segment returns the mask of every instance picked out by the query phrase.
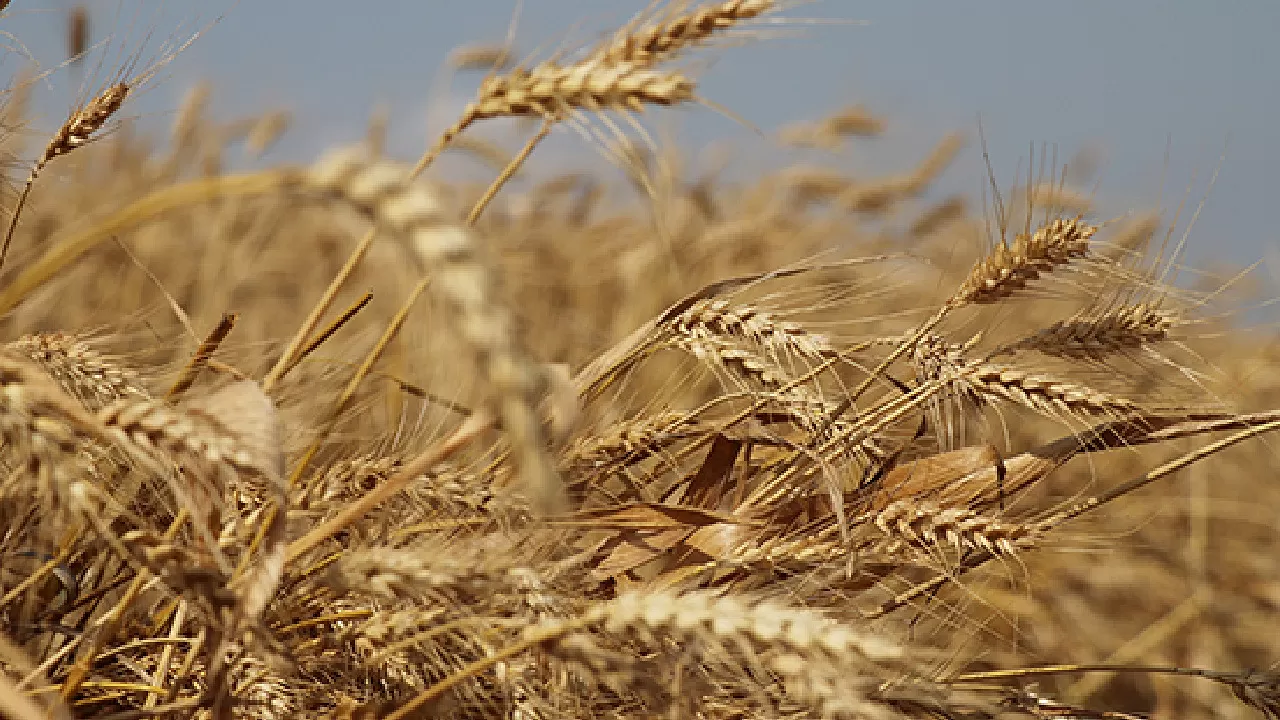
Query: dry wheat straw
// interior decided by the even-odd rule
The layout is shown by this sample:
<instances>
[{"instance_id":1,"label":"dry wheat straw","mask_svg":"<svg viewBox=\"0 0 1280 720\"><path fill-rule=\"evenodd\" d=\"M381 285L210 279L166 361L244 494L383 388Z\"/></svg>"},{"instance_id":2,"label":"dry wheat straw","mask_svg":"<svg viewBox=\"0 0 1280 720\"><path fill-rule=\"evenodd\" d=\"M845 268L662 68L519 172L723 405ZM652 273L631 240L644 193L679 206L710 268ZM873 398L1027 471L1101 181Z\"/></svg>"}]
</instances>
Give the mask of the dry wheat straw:
<instances>
[{"instance_id":1,"label":"dry wheat straw","mask_svg":"<svg viewBox=\"0 0 1280 720\"><path fill-rule=\"evenodd\" d=\"M304 360L313 353L343 327L357 314L363 310L373 300L373 293L367 292L344 311L305 345L299 352L291 367Z\"/></svg>"},{"instance_id":2,"label":"dry wheat straw","mask_svg":"<svg viewBox=\"0 0 1280 720\"><path fill-rule=\"evenodd\" d=\"M237 318L236 314L224 314L220 321L199 345L188 363L167 393L167 399L173 400L188 390L194 384L200 373L208 364L212 356L234 327Z\"/></svg>"}]
</instances>

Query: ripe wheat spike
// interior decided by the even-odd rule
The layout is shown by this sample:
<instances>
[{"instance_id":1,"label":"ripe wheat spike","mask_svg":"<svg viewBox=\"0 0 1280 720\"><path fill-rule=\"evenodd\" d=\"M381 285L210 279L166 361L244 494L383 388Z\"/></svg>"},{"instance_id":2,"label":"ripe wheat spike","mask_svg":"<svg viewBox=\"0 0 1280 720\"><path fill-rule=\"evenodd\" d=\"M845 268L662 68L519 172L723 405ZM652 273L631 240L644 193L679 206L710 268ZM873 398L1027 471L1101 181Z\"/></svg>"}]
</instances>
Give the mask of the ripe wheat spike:
<instances>
[{"instance_id":1,"label":"ripe wheat spike","mask_svg":"<svg viewBox=\"0 0 1280 720\"><path fill-rule=\"evenodd\" d=\"M367 160L358 149L334 153L316 164L308 177L311 186L334 193L368 213L373 219L404 239L431 277L431 289L451 308L450 320L474 354L491 393L495 413L512 442L521 478L531 499L547 513L563 506L563 488L548 453L545 432L537 409L542 390L537 369L517 343L513 319L497 298L496 280L468 230L447 220L439 203L422 184L411 181L406 169L392 162Z\"/></svg>"}]
</instances>

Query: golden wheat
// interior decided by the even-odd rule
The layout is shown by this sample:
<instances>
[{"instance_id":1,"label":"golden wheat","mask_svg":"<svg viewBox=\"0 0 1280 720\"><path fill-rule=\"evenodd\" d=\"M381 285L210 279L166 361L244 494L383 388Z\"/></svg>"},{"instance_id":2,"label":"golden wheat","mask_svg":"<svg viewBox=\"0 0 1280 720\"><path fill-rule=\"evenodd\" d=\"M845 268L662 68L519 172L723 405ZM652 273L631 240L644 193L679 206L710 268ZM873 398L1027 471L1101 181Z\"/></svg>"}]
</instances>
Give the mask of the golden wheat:
<instances>
[{"instance_id":1,"label":"golden wheat","mask_svg":"<svg viewBox=\"0 0 1280 720\"><path fill-rule=\"evenodd\" d=\"M642 205L614 203L610 178L590 172L511 178L555 123L610 123L609 115L697 101L693 79L667 62L772 22L783 3L731 0L698 5L659 2L582 53L506 70L507 51L457 53L455 66L492 70L451 136L486 117L531 116L543 126L491 184L423 180L376 148L337 151L311 166L225 175L227 145L242 139L258 154L282 130L279 114L219 124L192 94L162 154L122 133L98 144L90 119L64 132L84 171L31 197L30 219L10 232L45 254L6 284L0 376L0 711L20 717L375 718L443 717L968 718L1226 717L1243 708L1277 714L1276 675L1237 670L1274 661L1275 522L1274 451L1249 439L1280 429L1276 350L1206 308L1226 293L1168 286L1156 270L1179 260L1139 252L1155 226L1095 224L1063 184L1026 181L996 223L1026 230L983 251L982 226L958 197L934 201L926 191L960 146L948 136L916 167L880 180L802 165L742 181L637 141L621 149ZM882 120L855 106L790 137L823 148L881 131ZM854 246L864 257L814 261Z\"/></svg>"}]
</instances>

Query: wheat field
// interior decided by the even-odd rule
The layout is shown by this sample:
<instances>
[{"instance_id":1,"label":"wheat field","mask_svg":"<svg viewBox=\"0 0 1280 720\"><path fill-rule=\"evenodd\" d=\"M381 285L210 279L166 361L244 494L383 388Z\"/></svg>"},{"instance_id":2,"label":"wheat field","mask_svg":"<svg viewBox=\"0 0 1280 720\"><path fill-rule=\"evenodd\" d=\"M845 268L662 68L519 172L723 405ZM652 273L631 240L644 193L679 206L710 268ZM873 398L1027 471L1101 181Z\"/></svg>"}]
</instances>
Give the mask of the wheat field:
<instances>
[{"instance_id":1,"label":"wheat field","mask_svg":"<svg viewBox=\"0 0 1280 720\"><path fill-rule=\"evenodd\" d=\"M0 459L0 715L12 718L707 718L1280 718L1280 462L1271 432L1280 429L1280 341L1246 326L1239 310L1253 300L1232 275L1184 278L1178 217L1139 213L1107 219L1053 161L1034 163L1019 182L992 185L989 207L928 192L962 142L946 136L891 176L867 180L800 163L748 179L723 177L654 142L644 123L674 107L708 113L689 54L751 52L724 44L788 14L776 0L640 6L634 20L580 53L514 65L505 49L461 48L453 63L480 78L462 116L418 158L390 158L376 124L359 143L325 152L311 164L229 172L240 152L258 159L289 126L280 113L225 124L211 119L205 89L193 89L165 138L137 134L118 115L156 68L128 68L97 89L52 135L6 134L4 151L19 161L0 270ZM859 105L815 123L799 119L770 142L820 149L874 141L888 121ZM524 163L551 132L564 132L608 158L619 173L538 173ZM492 118L517 118L524 147L514 156L470 132ZM15 76L6 97L4 126L23 128L34 82ZM454 180L436 163L447 152L491 168L491 184Z\"/></svg>"}]
</instances>

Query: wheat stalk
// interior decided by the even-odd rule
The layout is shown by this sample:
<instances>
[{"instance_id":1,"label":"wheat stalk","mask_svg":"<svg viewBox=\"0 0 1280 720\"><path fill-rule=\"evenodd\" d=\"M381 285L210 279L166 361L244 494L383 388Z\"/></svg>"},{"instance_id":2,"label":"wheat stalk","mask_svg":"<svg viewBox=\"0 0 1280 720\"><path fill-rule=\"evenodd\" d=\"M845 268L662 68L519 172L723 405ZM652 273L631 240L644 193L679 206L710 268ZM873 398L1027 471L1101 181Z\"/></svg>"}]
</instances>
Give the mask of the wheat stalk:
<instances>
[{"instance_id":1,"label":"wheat stalk","mask_svg":"<svg viewBox=\"0 0 1280 720\"><path fill-rule=\"evenodd\" d=\"M82 108L74 112L49 141L41 155L33 165L15 206L0 252L0 268L4 264L20 214L31 189L40 173L49 162L56 158L69 153L91 141L93 137L122 106L130 91L130 83L119 82L107 87Z\"/></svg>"}]
</instances>

